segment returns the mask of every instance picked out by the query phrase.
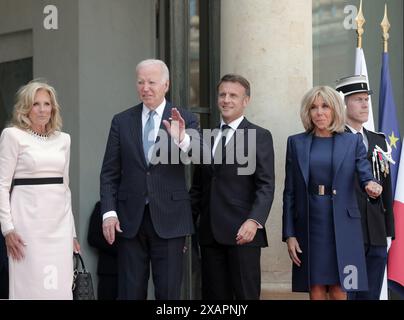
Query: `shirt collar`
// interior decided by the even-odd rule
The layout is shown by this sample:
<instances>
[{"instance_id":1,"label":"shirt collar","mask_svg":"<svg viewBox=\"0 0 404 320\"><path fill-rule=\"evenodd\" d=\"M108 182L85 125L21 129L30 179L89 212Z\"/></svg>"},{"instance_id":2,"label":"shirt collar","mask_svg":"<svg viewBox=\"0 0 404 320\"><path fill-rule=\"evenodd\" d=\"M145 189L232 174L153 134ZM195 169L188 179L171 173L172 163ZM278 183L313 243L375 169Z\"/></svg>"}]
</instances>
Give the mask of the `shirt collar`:
<instances>
[{"instance_id":1,"label":"shirt collar","mask_svg":"<svg viewBox=\"0 0 404 320\"><path fill-rule=\"evenodd\" d=\"M364 135L364 131L362 126L361 129L359 131L355 129L347 124L346 126L353 132L351 133L357 134L355 133L359 133L358 132L362 134L363 137Z\"/></svg>"},{"instance_id":2,"label":"shirt collar","mask_svg":"<svg viewBox=\"0 0 404 320\"><path fill-rule=\"evenodd\" d=\"M237 130L237 129L240 124L244 119L244 115L242 115L242 116L231 122L227 124L227 125L231 127L231 129L236 130ZM223 120L222 118L220 126L221 127L226 124Z\"/></svg>"},{"instance_id":3,"label":"shirt collar","mask_svg":"<svg viewBox=\"0 0 404 320\"><path fill-rule=\"evenodd\" d=\"M164 110L166 104L166 100L165 97L163 101L155 110L156 112L159 117L162 118ZM150 109L148 107L143 104L142 114L145 116L147 116L150 111Z\"/></svg>"}]
</instances>

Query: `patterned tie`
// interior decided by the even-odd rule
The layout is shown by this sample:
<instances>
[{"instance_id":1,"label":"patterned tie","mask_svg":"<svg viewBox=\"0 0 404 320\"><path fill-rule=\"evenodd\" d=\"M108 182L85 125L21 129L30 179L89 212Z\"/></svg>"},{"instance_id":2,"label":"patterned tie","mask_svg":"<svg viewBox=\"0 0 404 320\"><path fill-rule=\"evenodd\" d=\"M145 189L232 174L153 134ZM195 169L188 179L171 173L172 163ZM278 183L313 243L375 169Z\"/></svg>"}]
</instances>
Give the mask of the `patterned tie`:
<instances>
[{"instance_id":1,"label":"patterned tie","mask_svg":"<svg viewBox=\"0 0 404 320\"><path fill-rule=\"evenodd\" d=\"M149 165L150 161L149 156L149 151L152 147L154 143L154 115L157 113L154 111L150 111L148 114L148 118L146 123L144 127L143 138L143 148L147 164Z\"/></svg>"}]
</instances>

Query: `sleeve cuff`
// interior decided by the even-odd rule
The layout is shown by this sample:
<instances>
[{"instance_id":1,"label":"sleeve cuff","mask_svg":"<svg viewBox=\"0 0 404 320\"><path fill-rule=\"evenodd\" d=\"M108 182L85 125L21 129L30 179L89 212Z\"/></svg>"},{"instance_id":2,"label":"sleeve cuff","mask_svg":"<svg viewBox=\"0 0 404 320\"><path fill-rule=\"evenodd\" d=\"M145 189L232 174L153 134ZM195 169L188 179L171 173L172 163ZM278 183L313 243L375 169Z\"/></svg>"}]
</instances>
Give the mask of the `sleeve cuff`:
<instances>
[{"instance_id":1,"label":"sleeve cuff","mask_svg":"<svg viewBox=\"0 0 404 320\"><path fill-rule=\"evenodd\" d=\"M2 230L1 230L4 237L8 234L12 232L13 230L14 232L14 228L13 224L9 223L11 224L6 224L2 225Z\"/></svg>"},{"instance_id":2,"label":"sleeve cuff","mask_svg":"<svg viewBox=\"0 0 404 320\"><path fill-rule=\"evenodd\" d=\"M112 217L116 217L117 219L117 213L114 211L109 211L103 214L103 221L107 219L108 218Z\"/></svg>"},{"instance_id":3,"label":"sleeve cuff","mask_svg":"<svg viewBox=\"0 0 404 320\"><path fill-rule=\"evenodd\" d=\"M263 227L260 223L253 219L249 219L247 220L252 221L256 223L258 228L259 229L263 229Z\"/></svg>"},{"instance_id":4,"label":"sleeve cuff","mask_svg":"<svg viewBox=\"0 0 404 320\"><path fill-rule=\"evenodd\" d=\"M178 140L174 139L174 143L185 153L188 152L188 151L190 147L190 136L186 133L185 132L185 136L181 143L178 142Z\"/></svg>"}]
</instances>

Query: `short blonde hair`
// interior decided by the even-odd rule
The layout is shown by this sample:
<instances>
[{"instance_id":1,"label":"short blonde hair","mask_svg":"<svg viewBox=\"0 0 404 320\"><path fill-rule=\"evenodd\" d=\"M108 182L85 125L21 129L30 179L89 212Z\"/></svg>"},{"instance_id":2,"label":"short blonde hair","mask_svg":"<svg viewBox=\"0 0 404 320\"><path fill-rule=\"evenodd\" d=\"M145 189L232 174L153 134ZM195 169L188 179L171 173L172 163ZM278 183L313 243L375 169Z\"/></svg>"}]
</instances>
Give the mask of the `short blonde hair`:
<instances>
[{"instance_id":1,"label":"short blonde hair","mask_svg":"<svg viewBox=\"0 0 404 320\"><path fill-rule=\"evenodd\" d=\"M16 102L14 106L13 115L12 119L11 124L22 129L27 129L31 127L31 121L29 118L29 114L33 106L34 101L36 93L40 90L45 90L50 96L52 108L50 120L46 126L46 131L48 135L56 131L60 131L62 127L62 121L60 113L60 107L57 101L55 89L51 86L44 82L40 82L36 80L32 80L32 81L25 85L21 87L18 91L16 95Z\"/></svg>"},{"instance_id":2,"label":"short blonde hair","mask_svg":"<svg viewBox=\"0 0 404 320\"><path fill-rule=\"evenodd\" d=\"M314 129L314 125L310 115L310 109L316 99L320 96L324 101L324 103L330 107L333 111L333 119L329 128L326 128L332 133L339 133L344 132L345 128L345 115L344 104L338 92L332 88L328 86L316 86L309 90L304 96L301 103L300 115L302 123L307 133L308 132L312 132Z\"/></svg>"}]
</instances>

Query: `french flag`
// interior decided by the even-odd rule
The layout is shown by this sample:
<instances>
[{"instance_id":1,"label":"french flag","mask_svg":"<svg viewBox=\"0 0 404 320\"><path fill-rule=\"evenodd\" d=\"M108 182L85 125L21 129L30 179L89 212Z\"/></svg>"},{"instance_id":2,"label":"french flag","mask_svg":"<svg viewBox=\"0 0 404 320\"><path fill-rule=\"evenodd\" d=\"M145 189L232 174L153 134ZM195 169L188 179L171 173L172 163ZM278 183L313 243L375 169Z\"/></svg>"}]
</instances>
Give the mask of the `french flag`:
<instances>
[{"instance_id":1,"label":"french flag","mask_svg":"<svg viewBox=\"0 0 404 320\"><path fill-rule=\"evenodd\" d=\"M394 205L393 207L395 223L395 238L392 242L388 255L388 266L387 270L389 283L389 288L404 297L404 152L401 152L399 168L395 194Z\"/></svg>"}]
</instances>

